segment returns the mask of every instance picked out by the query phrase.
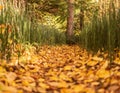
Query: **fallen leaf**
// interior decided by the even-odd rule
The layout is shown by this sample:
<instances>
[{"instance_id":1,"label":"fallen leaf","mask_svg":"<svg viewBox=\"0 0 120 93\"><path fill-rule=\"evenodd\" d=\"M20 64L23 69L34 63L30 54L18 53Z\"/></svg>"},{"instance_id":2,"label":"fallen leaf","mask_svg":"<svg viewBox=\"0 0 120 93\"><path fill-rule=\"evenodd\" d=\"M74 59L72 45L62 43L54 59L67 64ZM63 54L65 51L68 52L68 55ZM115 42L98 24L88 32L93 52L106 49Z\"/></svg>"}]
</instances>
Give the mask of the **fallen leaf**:
<instances>
[{"instance_id":1,"label":"fallen leaf","mask_svg":"<svg viewBox=\"0 0 120 93\"><path fill-rule=\"evenodd\" d=\"M60 93L73 93L73 91L71 89L63 88L60 90Z\"/></svg>"},{"instance_id":2,"label":"fallen leaf","mask_svg":"<svg viewBox=\"0 0 120 93\"><path fill-rule=\"evenodd\" d=\"M42 88L44 89L48 89L50 87L46 84L41 82L40 81L38 85Z\"/></svg>"},{"instance_id":3,"label":"fallen leaf","mask_svg":"<svg viewBox=\"0 0 120 93\"><path fill-rule=\"evenodd\" d=\"M15 80L17 76L16 73L12 72L10 72L6 74L7 80L8 82L9 80L9 83Z\"/></svg>"},{"instance_id":4,"label":"fallen leaf","mask_svg":"<svg viewBox=\"0 0 120 93\"><path fill-rule=\"evenodd\" d=\"M110 71L103 69L101 69L97 71L96 75L100 78L106 78L110 77L111 73L110 75Z\"/></svg>"},{"instance_id":5,"label":"fallen leaf","mask_svg":"<svg viewBox=\"0 0 120 93\"><path fill-rule=\"evenodd\" d=\"M65 65L64 70L72 70L72 66L66 66Z\"/></svg>"},{"instance_id":6,"label":"fallen leaf","mask_svg":"<svg viewBox=\"0 0 120 93\"><path fill-rule=\"evenodd\" d=\"M94 66L99 62L97 61L91 61L93 60L87 62L88 67L89 66Z\"/></svg>"},{"instance_id":7,"label":"fallen leaf","mask_svg":"<svg viewBox=\"0 0 120 93\"><path fill-rule=\"evenodd\" d=\"M66 82L60 81L62 82L48 82L48 85L52 87L59 88L64 88L68 87L68 84Z\"/></svg>"},{"instance_id":8,"label":"fallen leaf","mask_svg":"<svg viewBox=\"0 0 120 93\"><path fill-rule=\"evenodd\" d=\"M72 93L80 93L84 92L85 85L80 84L78 85L74 85L72 88L74 92Z\"/></svg>"},{"instance_id":9,"label":"fallen leaf","mask_svg":"<svg viewBox=\"0 0 120 93\"><path fill-rule=\"evenodd\" d=\"M103 61L103 58L96 56L92 57L92 60L97 61L100 61L98 62Z\"/></svg>"}]
</instances>

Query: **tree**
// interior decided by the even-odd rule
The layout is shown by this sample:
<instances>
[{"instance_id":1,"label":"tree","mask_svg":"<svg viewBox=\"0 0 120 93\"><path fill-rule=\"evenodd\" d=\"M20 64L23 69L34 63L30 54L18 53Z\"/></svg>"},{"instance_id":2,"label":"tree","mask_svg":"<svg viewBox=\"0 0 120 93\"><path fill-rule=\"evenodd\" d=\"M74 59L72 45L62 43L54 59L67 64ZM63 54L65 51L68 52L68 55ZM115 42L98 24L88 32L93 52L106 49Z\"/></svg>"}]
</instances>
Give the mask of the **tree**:
<instances>
[{"instance_id":1,"label":"tree","mask_svg":"<svg viewBox=\"0 0 120 93\"><path fill-rule=\"evenodd\" d=\"M68 0L68 11L67 24L66 37L66 42L68 43L72 43L73 32L74 22L74 0Z\"/></svg>"}]
</instances>

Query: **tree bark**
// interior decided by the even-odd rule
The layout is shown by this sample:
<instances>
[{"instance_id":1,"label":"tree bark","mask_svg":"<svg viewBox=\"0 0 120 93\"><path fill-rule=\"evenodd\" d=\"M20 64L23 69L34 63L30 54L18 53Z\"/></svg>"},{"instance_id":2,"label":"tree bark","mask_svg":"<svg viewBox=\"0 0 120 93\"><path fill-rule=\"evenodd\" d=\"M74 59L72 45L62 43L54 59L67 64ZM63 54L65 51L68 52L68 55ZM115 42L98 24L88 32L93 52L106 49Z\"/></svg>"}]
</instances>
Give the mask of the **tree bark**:
<instances>
[{"instance_id":1,"label":"tree bark","mask_svg":"<svg viewBox=\"0 0 120 93\"><path fill-rule=\"evenodd\" d=\"M67 43L71 43L72 41L73 33L74 19L74 0L68 0L68 11L67 24L66 37L66 41Z\"/></svg>"}]
</instances>

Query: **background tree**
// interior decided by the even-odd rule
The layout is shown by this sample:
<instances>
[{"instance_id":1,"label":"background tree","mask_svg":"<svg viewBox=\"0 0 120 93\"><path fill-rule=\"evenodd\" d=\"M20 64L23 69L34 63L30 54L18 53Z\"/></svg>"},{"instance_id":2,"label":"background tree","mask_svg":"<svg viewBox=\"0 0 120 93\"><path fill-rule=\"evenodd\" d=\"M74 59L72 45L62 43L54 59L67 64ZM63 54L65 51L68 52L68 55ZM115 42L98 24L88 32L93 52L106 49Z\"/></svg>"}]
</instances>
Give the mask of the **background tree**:
<instances>
[{"instance_id":1,"label":"background tree","mask_svg":"<svg viewBox=\"0 0 120 93\"><path fill-rule=\"evenodd\" d=\"M74 0L68 0L68 11L67 24L66 37L67 43L71 43L71 40L73 36L73 32L74 20Z\"/></svg>"}]
</instances>

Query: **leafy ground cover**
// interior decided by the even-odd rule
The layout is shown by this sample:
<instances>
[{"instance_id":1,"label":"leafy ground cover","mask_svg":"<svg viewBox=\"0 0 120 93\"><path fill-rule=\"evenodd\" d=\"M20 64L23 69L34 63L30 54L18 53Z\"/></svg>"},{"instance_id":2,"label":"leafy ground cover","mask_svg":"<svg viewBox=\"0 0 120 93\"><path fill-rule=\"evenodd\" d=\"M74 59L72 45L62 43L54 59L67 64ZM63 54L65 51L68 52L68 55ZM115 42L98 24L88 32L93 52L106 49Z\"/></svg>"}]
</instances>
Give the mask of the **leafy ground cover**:
<instances>
[{"instance_id":1,"label":"leafy ground cover","mask_svg":"<svg viewBox=\"0 0 120 93\"><path fill-rule=\"evenodd\" d=\"M26 48L22 48L18 51L20 52L20 56L19 57L17 52L13 52L9 62L1 59L0 66L0 93L120 93L120 53L117 49L112 62L109 66L109 58L107 53L103 52L99 52L95 55L93 55L85 50L76 45L72 46L64 45L60 46L47 46L33 47L27 46Z\"/></svg>"}]
</instances>

